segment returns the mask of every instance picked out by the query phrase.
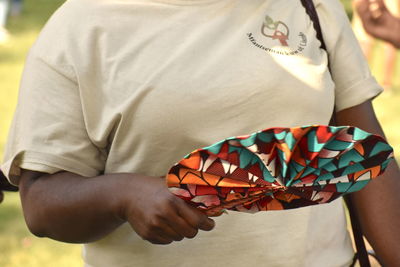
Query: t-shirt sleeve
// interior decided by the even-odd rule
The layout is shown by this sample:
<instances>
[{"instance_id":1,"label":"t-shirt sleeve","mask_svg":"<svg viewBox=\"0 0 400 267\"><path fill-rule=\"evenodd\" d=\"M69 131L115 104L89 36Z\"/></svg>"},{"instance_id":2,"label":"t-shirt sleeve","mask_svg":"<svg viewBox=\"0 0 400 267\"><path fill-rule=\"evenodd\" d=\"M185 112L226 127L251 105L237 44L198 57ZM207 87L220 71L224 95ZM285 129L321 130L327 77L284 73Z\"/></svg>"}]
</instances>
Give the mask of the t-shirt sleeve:
<instances>
[{"instance_id":1,"label":"t-shirt sleeve","mask_svg":"<svg viewBox=\"0 0 400 267\"><path fill-rule=\"evenodd\" d=\"M68 60L68 52L64 51L58 52L56 46L43 46L44 43L51 43L51 39L47 38L45 33L32 49L27 59L21 83L17 107L10 130L3 163L1 168L12 183L17 184L21 168L48 173L53 173L63 170L86 176L95 176L104 170L105 152L95 146L88 134L85 124L85 117L81 103L79 82L73 66ZM46 49L51 50L46 53Z\"/></svg>"},{"instance_id":2,"label":"t-shirt sleeve","mask_svg":"<svg viewBox=\"0 0 400 267\"><path fill-rule=\"evenodd\" d=\"M358 105L379 95L384 89L379 85L371 74L368 64L357 40L353 32L348 18L341 3L337 0L314 0L315 5L318 13L323 34L323 37L326 44L329 57L329 61L332 77L335 84L335 105L336 111L338 111Z\"/></svg>"}]
</instances>

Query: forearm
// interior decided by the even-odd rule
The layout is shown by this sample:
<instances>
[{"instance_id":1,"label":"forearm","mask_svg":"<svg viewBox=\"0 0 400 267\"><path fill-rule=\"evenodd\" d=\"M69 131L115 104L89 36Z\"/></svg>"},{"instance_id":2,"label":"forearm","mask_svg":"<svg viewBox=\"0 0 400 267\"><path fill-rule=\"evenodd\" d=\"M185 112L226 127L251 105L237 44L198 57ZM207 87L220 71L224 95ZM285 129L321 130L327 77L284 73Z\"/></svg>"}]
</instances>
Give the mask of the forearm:
<instances>
[{"instance_id":1,"label":"forearm","mask_svg":"<svg viewBox=\"0 0 400 267\"><path fill-rule=\"evenodd\" d=\"M121 199L120 201L119 195L130 175L128 174L119 174L105 175L91 178L87 178L65 172L52 175L46 175L27 181L21 181L20 193L25 217L28 226L33 233L39 236L47 237L65 242L78 243L84 243L97 240L109 233L124 222L119 213ZM29 179L23 175L21 179Z\"/></svg>"},{"instance_id":2,"label":"forearm","mask_svg":"<svg viewBox=\"0 0 400 267\"><path fill-rule=\"evenodd\" d=\"M395 162L391 162L386 170L385 174L373 180L362 190L351 195L356 210L364 233L370 243L373 247L380 259L384 262L385 266L400 266L400 253L397 252L400 250L400 193L400 174L399 169ZM370 103L365 103L353 109L345 110L338 113L337 118L338 124L343 125L354 125L366 131L377 134L384 135L384 134L376 118Z\"/></svg>"},{"instance_id":3,"label":"forearm","mask_svg":"<svg viewBox=\"0 0 400 267\"><path fill-rule=\"evenodd\" d=\"M384 175L372 181L361 191L352 194L352 199L362 226L363 231L369 242L372 246L380 259L384 264L384 266L400 266L400 254L399 252L400 246L399 242L400 238L400 179L400 175L397 167L393 162L388 167Z\"/></svg>"},{"instance_id":4,"label":"forearm","mask_svg":"<svg viewBox=\"0 0 400 267\"><path fill-rule=\"evenodd\" d=\"M64 172L52 175L46 175L26 170L21 176L20 185L20 192L25 218L31 232L39 236L44 236L64 242L85 243L97 240L108 234L125 221L129 222L134 231L145 240L155 244L168 244L174 241L179 241L185 238L192 238L197 235L198 230L210 231L214 226L214 221L210 219L203 213L172 194L168 189L163 178L136 174L121 173L117 174L111 174L90 178L85 178L78 175Z\"/></svg>"}]
</instances>

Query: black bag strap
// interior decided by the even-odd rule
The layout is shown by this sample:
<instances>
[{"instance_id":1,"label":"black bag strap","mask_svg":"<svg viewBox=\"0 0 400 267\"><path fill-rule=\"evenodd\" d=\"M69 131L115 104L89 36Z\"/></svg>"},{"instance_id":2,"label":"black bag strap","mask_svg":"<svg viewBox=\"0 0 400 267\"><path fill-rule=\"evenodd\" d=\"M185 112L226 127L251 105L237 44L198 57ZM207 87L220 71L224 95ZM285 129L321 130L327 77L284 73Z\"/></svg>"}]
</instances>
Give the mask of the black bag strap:
<instances>
[{"instance_id":1,"label":"black bag strap","mask_svg":"<svg viewBox=\"0 0 400 267\"><path fill-rule=\"evenodd\" d=\"M313 23L313 26L316 32L317 38L321 43L320 48L325 50L326 52L327 50L327 49L324 41L320 24L317 12L316 11L314 4L312 0L301 0L301 2L306 11L310 18Z\"/></svg>"},{"instance_id":2,"label":"black bag strap","mask_svg":"<svg viewBox=\"0 0 400 267\"><path fill-rule=\"evenodd\" d=\"M370 264L367 251L365 245L362 232L360 223L357 216L353 203L352 203L350 195L346 195L344 198L349 211L353 233L355 245L356 245L356 253L353 259L351 266L354 266L358 258L361 267L370 267ZM301 0L302 4L310 18L313 24L314 30L315 28L317 39L321 42L320 48L328 52L324 41L320 24L317 12L314 5L313 0ZM330 122L333 125L335 125L335 109ZM328 65L329 71L330 69Z\"/></svg>"},{"instance_id":3,"label":"black bag strap","mask_svg":"<svg viewBox=\"0 0 400 267\"><path fill-rule=\"evenodd\" d=\"M370 267L370 264L367 250L366 249L364 241L360 223L353 204L350 195L347 195L343 197L345 201L349 212L352 228L354 240L356 246L356 250L357 250L351 266L354 266L358 258L358 260L361 267Z\"/></svg>"},{"instance_id":4,"label":"black bag strap","mask_svg":"<svg viewBox=\"0 0 400 267\"><path fill-rule=\"evenodd\" d=\"M10 184L0 169L0 191L18 191L18 187L16 187Z\"/></svg>"}]
</instances>

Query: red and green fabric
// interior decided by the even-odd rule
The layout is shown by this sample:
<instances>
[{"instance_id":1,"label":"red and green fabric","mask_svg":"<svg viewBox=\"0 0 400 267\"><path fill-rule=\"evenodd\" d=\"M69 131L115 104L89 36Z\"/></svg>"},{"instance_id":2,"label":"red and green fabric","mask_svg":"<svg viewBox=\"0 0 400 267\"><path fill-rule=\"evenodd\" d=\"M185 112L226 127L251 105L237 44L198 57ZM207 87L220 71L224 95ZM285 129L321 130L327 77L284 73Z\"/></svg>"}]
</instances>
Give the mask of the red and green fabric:
<instances>
[{"instance_id":1,"label":"red and green fabric","mask_svg":"<svg viewBox=\"0 0 400 267\"><path fill-rule=\"evenodd\" d=\"M245 136L231 137L204 148L198 149L187 155L170 169L167 176L167 183L171 192L210 215L218 215L225 210L231 210L249 212L290 209L329 202L345 194L360 190L372 179L382 174L393 156L393 149L382 137L368 133L356 127L346 126L337 127L329 126L306 126L293 128L270 128Z\"/></svg>"}]
</instances>

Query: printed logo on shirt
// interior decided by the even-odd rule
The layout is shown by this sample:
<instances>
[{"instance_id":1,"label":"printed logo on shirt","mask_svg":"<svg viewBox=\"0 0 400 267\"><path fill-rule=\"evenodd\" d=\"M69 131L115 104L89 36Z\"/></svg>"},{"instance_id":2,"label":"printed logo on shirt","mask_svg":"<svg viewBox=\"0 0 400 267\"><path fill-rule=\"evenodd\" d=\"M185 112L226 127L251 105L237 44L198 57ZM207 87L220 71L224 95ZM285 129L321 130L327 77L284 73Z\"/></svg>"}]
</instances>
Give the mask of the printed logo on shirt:
<instances>
[{"instance_id":1,"label":"printed logo on shirt","mask_svg":"<svg viewBox=\"0 0 400 267\"><path fill-rule=\"evenodd\" d=\"M282 21L278 20L275 21L274 19L267 15L266 15L263 22L261 26L261 35L259 34L247 33L247 37L252 44L257 47L268 52L283 55L295 55L301 53L307 45L307 36L303 32L299 32L293 36L287 24ZM260 39L256 38L260 37Z\"/></svg>"},{"instance_id":2,"label":"printed logo on shirt","mask_svg":"<svg viewBox=\"0 0 400 267\"><path fill-rule=\"evenodd\" d=\"M287 25L281 21L273 21L273 19L267 15L262 25L261 29L261 33L265 36L273 39L274 40L279 40L280 44L283 46L288 46L287 39L288 41L289 33L289 29Z\"/></svg>"}]
</instances>

